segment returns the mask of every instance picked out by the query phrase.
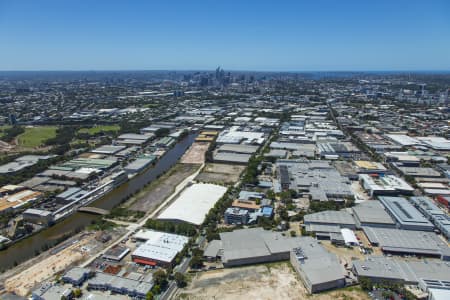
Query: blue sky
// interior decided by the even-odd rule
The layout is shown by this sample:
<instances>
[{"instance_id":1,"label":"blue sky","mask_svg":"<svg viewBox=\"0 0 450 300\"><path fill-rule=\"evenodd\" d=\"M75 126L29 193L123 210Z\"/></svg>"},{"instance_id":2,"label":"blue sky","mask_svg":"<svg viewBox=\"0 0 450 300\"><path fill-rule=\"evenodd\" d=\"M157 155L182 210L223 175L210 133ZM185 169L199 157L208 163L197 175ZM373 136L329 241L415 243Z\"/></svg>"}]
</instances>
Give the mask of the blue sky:
<instances>
[{"instance_id":1,"label":"blue sky","mask_svg":"<svg viewBox=\"0 0 450 300\"><path fill-rule=\"evenodd\" d=\"M0 70L94 70L203 69L212 69L219 65L228 70L308 71L327 70L450 70L450 1L379 0L375 1L325 0L296 1L206 0L117 1L113 0L28 0L0 0Z\"/></svg>"}]
</instances>

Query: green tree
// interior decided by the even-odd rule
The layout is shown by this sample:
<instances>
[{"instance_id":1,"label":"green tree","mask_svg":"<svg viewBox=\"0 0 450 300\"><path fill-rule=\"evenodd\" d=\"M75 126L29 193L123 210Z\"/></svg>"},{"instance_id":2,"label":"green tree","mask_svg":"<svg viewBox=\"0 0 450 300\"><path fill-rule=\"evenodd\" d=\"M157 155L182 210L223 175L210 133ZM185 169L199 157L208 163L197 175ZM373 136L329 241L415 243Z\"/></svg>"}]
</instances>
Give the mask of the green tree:
<instances>
[{"instance_id":1,"label":"green tree","mask_svg":"<svg viewBox=\"0 0 450 300\"><path fill-rule=\"evenodd\" d=\"M193 256L190 262L190 267L194 269L199 269L203 267L203 259L201 257L197 256Z\"/></svg>"},{"instance_id":2,"label":"green tree","mask_svg":"<svg viewBox=\"0 0 450 300\"><path fill-rule=\"evenodd\" d=\"M165 288L168 282L167 277L168 277L166 272L164 270L160 269L153 274L153 278L155 285L159 285L163 290Z\"/></svg>"},{"instance_id":3,"label":"green tree","mask_svg":"<svg viewBox=\"0 0 450 300\"><path fill-rule=\"evenodd\" d=\"M161 293L161 286L157 284L155 284L152 289L152 291L151 289L152 295L157 295Z\"/></svg>"},{"instance_id":4,"label":"green tree","mask_svg":"<svg viewBox=\"0 0 450 300\"><path fill-rule=\"evenodd\" d=\"M81 297L82 293L81 289L78 288L74 290L73 293L75 298L77 298Z\"/></svg>"},{"instance_id":5,"label":"green tree","mask_svg":"<svg viewBox=\"0 0 450 300\"><path fill-rule=\"evenodd\" d=\"M146 295L146 300L153 300L154 298L153 294L150 290Z\"/></svg>"},{"instance_id":6,"label":"green tree","mask_svg":"<svg viewBox=\"0 0 450 300\"><path fill-rule=\"evenodd\" d=\"M167 136L170 132L171 131L167 128L159 128L159 129L155 131L156 138L157 137L162 137Z\"/></svg>"},{"instance_id":7,"label":"green tree","mask_svg":"<svg viewBox=\"0 0 450 300\"><path fill-rule=\"evenodd\" d=\"M373 284L369 278L364 277L360 277L359 280L360 285L362 289L367 291L372 290Z\"/></svg>"},{"instance_id":8,"label":"green tree","mask_svg":"<svg viewBox=\"0 0 450 300\"><path fill-rule=\"evenodd\" d=\"M177 286L181 288L186 286L187 282L186 283L186 278L184 274L180 272L176 272L174 276L174 278L176 282Z\"/></svg>"}]
</instances>

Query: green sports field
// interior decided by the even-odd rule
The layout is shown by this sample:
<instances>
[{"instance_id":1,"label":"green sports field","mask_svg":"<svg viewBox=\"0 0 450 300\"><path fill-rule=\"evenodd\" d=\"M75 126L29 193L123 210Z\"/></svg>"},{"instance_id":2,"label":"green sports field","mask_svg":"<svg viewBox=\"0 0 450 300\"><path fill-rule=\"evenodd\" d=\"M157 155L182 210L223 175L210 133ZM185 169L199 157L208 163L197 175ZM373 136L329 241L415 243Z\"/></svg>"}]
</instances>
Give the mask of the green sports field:
<instances>
[{"instance_id":1,"label":"green sports field","mask_svg":"<svg viewBox=\"0 0 450 300\"><path fill-rule=\"evenodd\" d=\"M34 148L43 145L45 141L56 136L56 132L57 126L37 126L35 127L29 127L25 128L25 132L18 136L18 141L19 145L25 148Z\"/></svg>"}]
</instances>

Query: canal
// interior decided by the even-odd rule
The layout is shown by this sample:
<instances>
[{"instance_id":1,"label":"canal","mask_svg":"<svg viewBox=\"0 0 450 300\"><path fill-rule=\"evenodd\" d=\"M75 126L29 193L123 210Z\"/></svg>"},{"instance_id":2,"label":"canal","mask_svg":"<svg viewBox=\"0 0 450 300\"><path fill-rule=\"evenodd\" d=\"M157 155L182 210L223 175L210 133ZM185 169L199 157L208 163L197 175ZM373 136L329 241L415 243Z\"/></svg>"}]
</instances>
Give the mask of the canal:
<instances>
[{"instance_id":1,"label":"canal","mask_svg":"<svg viewBox=\"0 0 450 300\"><path fill-rule=\"evenodd\" d=\"M88 225L95 219L100 218L100 216L77 212L53 226L12 245L5 250L0 251L0 269L4 270L33 257L47 245L50 246L54 245L63 237L73 233L76 229L81 230ZM172 148L152 167L143 172L109 193L89 205L91 206L109 210L121 203L124 199L140 190L148 183L152 181L176 164L179 159L195 140L196 134L190 134L180 141Z\"/></svg>"}]
</instances>

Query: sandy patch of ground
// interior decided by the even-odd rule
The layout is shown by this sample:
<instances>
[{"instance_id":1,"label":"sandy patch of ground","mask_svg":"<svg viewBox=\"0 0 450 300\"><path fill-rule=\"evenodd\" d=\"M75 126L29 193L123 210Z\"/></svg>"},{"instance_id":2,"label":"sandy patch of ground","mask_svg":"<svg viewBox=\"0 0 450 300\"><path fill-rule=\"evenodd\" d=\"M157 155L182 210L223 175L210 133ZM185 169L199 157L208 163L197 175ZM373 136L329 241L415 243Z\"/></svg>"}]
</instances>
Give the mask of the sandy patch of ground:
<instances>
[{"instance_id":1,"label":"sandy patch of ground","mask_svg":"<svg viewBox=\"0 0 450 300\"><path fill-rule=\"evenodd\" d=\"M71 245L60 251L38 262L32 266L10 278L5 281L5 289L9 292L13 292L21 296L26 296L33 288L37 284L63 271L72 265L80 261L89 255L86 246L94 239L94 235L89 235L78 241L74 241Z\"/></svg>"},{"instance_id":2,"label":"sandy patch of ground","mask_svg":"<svg viewBox=\"0 0 450 300\"><path fill-rule=\"evenodd\" d=\"M210 271L194 275L188 287L178 291L174 298L179 299L200 300L213 299L236 300L257 300L290 299L294 300L301 299L334 300L338 299L347 300L351 299L358 300L366 300L370 299L367 294L363 292L357 287L348 288L314 295L308 295L307 292L295 271L291 268L288 262L280 263Z\"/></svg>"},{"instance_id":3,"label":"sandy patch of ground","mask_svg":"<svg viewBox=\"0 0 450 300\"><path fill-rule=\"evenodd\" d=\"M212 272L207 272L197 275L187 289L181 291L181 293L174 298L179 299L217 299L232 300L265 299L302 299L301 294L305 293L303 286L286 262L276 267L270 268L264 265L219 270Z\"/></svg>"},{"instance_id":4,"label":"sandy patch of ground","mask_svg":"<svg viewBox=\"0 0 450 300\"><path fill-rule=\"evenodd\" d=\"M181 163L190 164L203 164L205 161L205 154L209 147L210 143L199 142L195 142L191 146L182 157L180 161Z\"/></svg>"},{"instance_id":5,"label":"sandy patch of ground","mask_svg":"<svg viewBox=\"0 0 450 300\"><path fill-rule=\"evenodd\" d=\"M222 184L230 184L237 182L241 173L245 170L246 166L231 165L215 163L210 163L205 166L203 171L195 179L200 182Z\"/></svg>"},{"instance_id":6,"label":"sandy patch of ground","mask_svg":"<svg viewBox=\"0 0 450 300\"><path fill-rule=\"evenodd\" d=\"M321 241L321 245L330 252L336 254L339 258L344 264L347 263L349 267L350 266L352 265L352 261L355 260L360 260L364 259L364 255L360 253L359 247L348 248L343 246L339 247L332 245L330 241Z\"/></svg>"}]
</instances>

